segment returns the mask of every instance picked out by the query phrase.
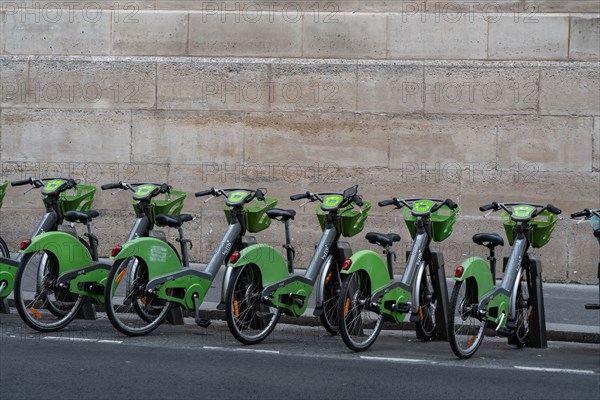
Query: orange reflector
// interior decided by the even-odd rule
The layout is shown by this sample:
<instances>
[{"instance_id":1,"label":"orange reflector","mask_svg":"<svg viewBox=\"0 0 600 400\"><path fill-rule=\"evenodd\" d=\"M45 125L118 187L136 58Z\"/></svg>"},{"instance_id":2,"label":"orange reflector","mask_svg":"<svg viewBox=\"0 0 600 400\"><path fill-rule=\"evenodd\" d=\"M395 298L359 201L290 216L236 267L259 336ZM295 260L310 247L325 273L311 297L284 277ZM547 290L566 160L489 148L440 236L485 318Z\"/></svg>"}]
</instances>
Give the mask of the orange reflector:
<instances>
[{"instance_id":1,"label":"orange reflector","mask_svg":"<svg viewBox=\"0 0 600 400\"><path fill-rule=\"evenodd\" d=\"M236 318L239 316L239 308L238 301L234 299L233 305L234 309L234 314Z\"/></svg>"},{"instance_id":2,"label":"orange reflector","mask_svg":"<svg viewBox=\"0 0 600 400\"><path fill-rule=\"evenodd\" d=\"M42 316L35 308L31 307L30 310L31 312L36 318L41 319L42 319Z\"/></svg>"},{"instance_id":3,"label":"orange reflector","mask_svg":"<svg viewBox=\"0 0 600 400\"><path fill-rule=\"evenodd\" d=\"M344 312L344 316L346 317L348 315L350 306L350 298L346 298Z\"/></svg>"},{"instance_id":4,"label":"orange reflector","mask_svg":"<svg viewBox=\"0 0 600 400\"><path fill-rule=\"evenodd\" d=\"M476 340L477 336L475 336L477 335L473 336L467 341L467 345L470 346L472 345L475 340Z\"/></svg>"},{"instance_id":5,"label":"orange reflector","mask_svg":"<svg viewBox=\"0 0 600 400\"><path fill-rule=\"evenodd\" d=\"M333 272L332 270L331 272L328 272L330 273L326 276L325 283L328 283L330 280L332 276Z\"/></svg>"},{"instance_id":6,"label":"orange reflector","mask_svg":"<svg viewBox=\"0 0 600 400\"><path fill-rule=\"evenodd\" d=\"M120 282L127 271L127 269L124 269L124 270L120 272L118 276L116 277L115 282L118 283Z\"/></svg>"},{"instance_id":7,"label":"orange reflector","mask_svg":"<svg viewBox=\"0 0 600 400\"><path fill-rule=\"evenodd\" d=\"M148 305L146 304L148 303L146 298L145 297L141 297L139 298L140 302L144 305Z\"/></svg>"},{"instance_id":8,"label":"orange reflector","mask_svg":"<svg viewBox=\"0 0 600 400\"><path fill-rule=\"evenodd\" d=\"M419 314L420 320L423 320L423 309L421 306L419 309Z\"/></svg>"}]
</instances>

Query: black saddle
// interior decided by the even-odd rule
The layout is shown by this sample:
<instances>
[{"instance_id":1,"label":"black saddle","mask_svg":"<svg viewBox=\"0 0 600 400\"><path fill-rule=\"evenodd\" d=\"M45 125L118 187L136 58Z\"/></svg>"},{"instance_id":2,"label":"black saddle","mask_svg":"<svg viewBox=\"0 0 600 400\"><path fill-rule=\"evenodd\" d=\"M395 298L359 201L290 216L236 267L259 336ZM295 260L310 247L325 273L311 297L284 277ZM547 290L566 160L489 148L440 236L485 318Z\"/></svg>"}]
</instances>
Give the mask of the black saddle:
<instances>
[{"instance_id":1,"label":"black saddle","mask_svg":"<svg viewBox=\"0 0 600 400\"><path fill-rule=\"evenodd\" d=\"M68 211L64 213L64 219L70 222L79 222L85 224L95 218L99 216L99 212L95 210L90 210L88 211Z\"/></svg>"},{"instance_id":2,"label":"black saddle","mask_svg":"<svg viewBox=\"0 0 600 400\"><path fill-rule=\"evenodd\" d=\"M502 246L504 245L504 241L502 237L495 233L479 233L474 235L472 239L474 243L488 247L495 247L499 245Z\"/></svg>"},{"instance_id":3,"label":"black saddle","mask_svg":"<svg viewBox=\"0 0 600 400\"><path fill-rule=\"evenodd\" d=\"M272 219L276 219L282 221L286 221L291 219L293 220L296 214L296 211L291 209L287 210L277 208L273 208L266 211L267 216L271 218Z\"/></svg>"},{"instance_id":4,"label":"black saddle","mask_svg":"<svg viewBox=\"0 0 600 400\"><path fill-rule=\"evenodd\" d=\"M399 242L401 239L400 235L394 233L386 234L378 233L374 232L370 232L366 234L366 239L371 243L376 244L382 247L390 246L395 242Z\"/></svg>"},{"instance_id":5,"label":"black saddle","mask_svg":"<svg viewBox=\"0 0 600 400\"><path fill-rule=\"evenodd\" d=\"M182 226L186 222L193 220L193 216L189 214L173 215L161 214L156 217L156 222L158 226L166 226L174 228L178 228Z\"/></svg>"}]
</instances>

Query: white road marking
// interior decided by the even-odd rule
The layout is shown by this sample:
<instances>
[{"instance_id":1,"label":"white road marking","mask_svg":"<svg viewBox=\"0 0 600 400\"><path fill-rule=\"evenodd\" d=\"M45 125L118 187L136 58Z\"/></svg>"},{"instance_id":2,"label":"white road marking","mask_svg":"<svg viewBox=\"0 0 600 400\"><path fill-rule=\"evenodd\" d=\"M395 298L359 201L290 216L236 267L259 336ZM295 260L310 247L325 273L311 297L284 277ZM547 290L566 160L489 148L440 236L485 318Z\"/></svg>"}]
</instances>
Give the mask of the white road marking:
<instances>
[{"instance_id":1,"label":"white road marking","mask_svg":"<svg viewBox=\"0 0 600 400\"><path fill-rule=\"evenodd\" d=\"M280 352L279 351L271 350L255 349L237 348L230 348L211 346L203 346L203 349L212 350L216 350L234 352L248 352L259 353L276 354L280 354Z\"/></svg>"},{"instance_id":2,"label":"white road marking","mask_svg":"<svg viewBox=\"0 0 600 400\"><path fill-rule=\"evenodd\" d=\"M57 340L70 341L89 342L95 342L98 340L96 339L81 338L73 337L61 337L47 336L42 338L45 340Z\"/></svg>"},{"instance_id":3,"label":"white road marking","mask_svg":"<svg viewBox=\"0 0 600 400\"><path fill-rule=\"evenodd\" d=\"M576 374L593 375L595 371L589 370L566 369L556 368L550 368L534 367L518 366L514 366L514 368L522 370L536 371L543 372L554 372L563 373Z\"/></svg>"},{"instance_id":4,"label":"white road marking","mask_svg":"<svg viewBox=\"0 0 600 400\"><path fill-rule=\"evenodd\" d=\"M121 344L122 342L123 341L116 340L99 340L98 343L104 343Z\"/></svg>"},{"instance_id":5,"label":"white road marking","mask_svg":"<svg viewBox=\"0 0 600 400\"><path fill-rule=\"evenodd\" d=\"M416 363L422 362L435 363L429 360L415 359L402 358L384 357L362 356L361 356L360 357L361 359L379 361L401 362Z\"/></svg>"}]
</instances>

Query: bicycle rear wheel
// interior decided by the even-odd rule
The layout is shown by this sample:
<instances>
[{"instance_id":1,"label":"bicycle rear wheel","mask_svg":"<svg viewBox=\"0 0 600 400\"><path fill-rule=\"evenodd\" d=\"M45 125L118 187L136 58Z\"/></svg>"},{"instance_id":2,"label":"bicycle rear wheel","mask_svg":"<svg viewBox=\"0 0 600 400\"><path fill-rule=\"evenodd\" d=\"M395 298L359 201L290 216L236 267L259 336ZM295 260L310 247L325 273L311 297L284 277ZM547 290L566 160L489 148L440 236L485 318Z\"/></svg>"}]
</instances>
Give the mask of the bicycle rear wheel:
<instances>
[{"instance_id":1,"label":"bicycle rear wheel","mask_svg":"<svg viewBox=\"0 0 600 400\"><path fill-rule=\"evenodd\" d=\"M264 303L261 298L263 288L260 270L256 265L249 264L245 266L234 269L226 292L226 316L228 327L235 338L242 343L250 345L259 343L267 337L274 329L281 314L281 310Z\"/></svg>"},{"instance_id":2,"label":"bicycle rear wheel","mask_svg":"<svg viewBox=\"0 0 600 400\"><path fill-rule=\"evenodd\" d=\"M437 305L437 297L433 286L431 272L431 265L425 264L420 284L419 293L419 302L420 306L419 311L419 321L415 322L415 327L421 338L425 341L433 340L437 334L437 329L435 312Z\"/></svg>"},{"instance_id":3,"label":"bicycle rear wheel","mask_svg":"<svg viewBox=\"0 0 600 400\"><path fill-rule=\"evenodd\" d=\"M327 331L332 335L336 335L339 331L339 320L338 305L340 296L341 284L341 277L338 269L336 260L334 258L325 272L325 279L322 298L323 300L323 311L320 317L320 321Z\"/></svg>"},{"instance_id":4,"label":"bicycle rear wheel","mask_svg":"<svg viewBox=\"0 0 600 400\"><path fill-rule=\"evenodd\" d=\"M148 334L158 327L163 321L171 307L171 302L160 299L154 295L148 294L145 289L148 282L148 268L141 258L130 257L117 261L109 274L105 291L105 305L108 318L116 329L123 334L131 336L138 336Z\"/></svg>"},{"instance_id":5,"label":"bicycle rear wheel","mask_svg":"<svg viewBox=\"0 0 600 400\"><path fill-rule=\"evenodd\" d=\"M23 257L15 278L15 287L14 292L17 311L25 323L32 328L41 332L51 332L63 328L71 322L83 304L83 296L71 294L68 289L58 288L56 282L59 272L58 259L51 253L46 250L27 254Z\"/></svg>"},{"instance_id":6,"label":"bicycle rear wheel","mask_svg":"<svg viewBox=\"0 0 600 400\"><path fill-rule=\"evenodd\" d=\"M478 316L476 306L478 302L477 285L475 279L467 279L465 282L459 281L455 283L451 297L448 329L449 331L449 341L452 349L455 355L462 359L470 358L477 350L483 341L487 324L487 320Z\"/></svg>"},{"instance_id":7,"label":"bicycle rear wheel","mask_svg":"<svg viewBox=\"0 0 600 400\"><path fill-rule=\"evenodd\" d=\"M8 247L3 239L0 236L0 256L6 258L10 258L10 253Z\"/></svg>"},{"instance_id":8,"label":"bicycle rear wheel","mask_svg":"<svg viewBox=\"0 0 600 400\"><path fill-rule=\"evenodd\" d=\"M375 342L382 328L383 322L383 315L376 311L370 309L370 282L367 275L359 271L344 277L338 306L339 312L339 321L340 333L345 344L354 351L358 352L366 350Z\"/></svg>"}]
</instances>

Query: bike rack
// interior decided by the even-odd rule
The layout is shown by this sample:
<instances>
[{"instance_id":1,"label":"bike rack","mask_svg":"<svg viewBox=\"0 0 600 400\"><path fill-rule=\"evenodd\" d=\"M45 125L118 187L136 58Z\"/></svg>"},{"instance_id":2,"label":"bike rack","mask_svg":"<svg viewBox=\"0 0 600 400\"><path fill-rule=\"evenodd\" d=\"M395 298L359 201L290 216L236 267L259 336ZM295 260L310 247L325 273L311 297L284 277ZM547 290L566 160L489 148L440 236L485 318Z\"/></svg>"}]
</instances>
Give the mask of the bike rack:
<instances>
[{"instance_id":1,"label":"bike rack","mask_svg":"<svg viewBox=\"0 0 600 400\"><path fill-rule=\"evenodd\" d=\"M7 298L4 298L0 300L0 314L10 314L10 312L9 303Z\"/></svg>"},{"instance_id":2,"label":"bike rack","mask_svg":"<svg viewBox=\"0 0 600 400\"><path fill-rule=\"evenodd\" d=\"M541 260L536 256L528 254L532 290L531 288L530 297L533 303L533 313L530 322L529 340L527 344L528 347L539 348L547 348L547 339L544 302L543 297L542 272ZM504 256L504 264L505 268L508 261L508 257ZM509 336L509 344L514 344L513 340Z\"/></svg>"},{"instance_id":3,"label":"bike rack","mask_svg":"<svg viewBox=\"0 0 600 400\"><path fill-rule=\"evenodd\" d=\"M441 294L438 298L438 303L436 309L436 316L437 334L435 340L448 341L448 330L447 328L448 322L449 299L446 281L444 258L442 252L431 249L431 260L434 273L432 276L432 284L436 293ZM410 251L406 251L407 260L410 255ZM422 340L421 336L417 331L417 337Z\"/></svg>"},{"instance_id":4,"label":"bike rack","mask_svg":"<svg viewBox=\"0 0 600 400\"><path fill-rule=\"evenodd\" d=\"M176 304L171 307L171 309L168 313L165 318L166 321L173 325L183 325L184 323L183 311L180 305Z\"/></svg>"}]
</instances>

